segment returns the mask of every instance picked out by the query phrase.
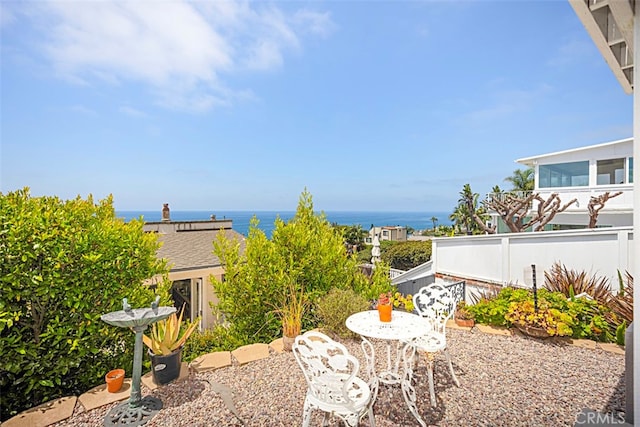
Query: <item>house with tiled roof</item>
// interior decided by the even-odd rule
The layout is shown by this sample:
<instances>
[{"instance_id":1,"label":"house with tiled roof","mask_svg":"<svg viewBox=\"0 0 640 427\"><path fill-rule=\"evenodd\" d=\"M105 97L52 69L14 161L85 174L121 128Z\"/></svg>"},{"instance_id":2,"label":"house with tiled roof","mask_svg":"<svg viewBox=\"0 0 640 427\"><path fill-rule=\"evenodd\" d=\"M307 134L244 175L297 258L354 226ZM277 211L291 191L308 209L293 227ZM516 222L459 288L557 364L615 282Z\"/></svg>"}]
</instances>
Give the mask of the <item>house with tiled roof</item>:
<instances>
[{"instance_id":1,"label":"house with tiled roof","mask_svg":"<svg viewBox=\"0 0 640 427\"><path fill-rule=\"evenodd\" d=\"M168 217L159 222L148 222L144 224L144 231L157 233L161 246L157 253L158 257L167 260L170 269L169 278L172 282L171 293L177 308L185 307L185 318L192 320L201 317L201 329L206 329L216 324L220 320L212 314L211 305L219 303L209 277L213 276L220 280L224 278L224 268L220 260L213 252L213 243L218 237L220 233L224 233L228 239L234 239L240 241L240 250L244 251L245 239L243 235L233 230L231 219L217 220L213 217L209 220L197 221L171 221Z\"/></svg>"}]
</instances>

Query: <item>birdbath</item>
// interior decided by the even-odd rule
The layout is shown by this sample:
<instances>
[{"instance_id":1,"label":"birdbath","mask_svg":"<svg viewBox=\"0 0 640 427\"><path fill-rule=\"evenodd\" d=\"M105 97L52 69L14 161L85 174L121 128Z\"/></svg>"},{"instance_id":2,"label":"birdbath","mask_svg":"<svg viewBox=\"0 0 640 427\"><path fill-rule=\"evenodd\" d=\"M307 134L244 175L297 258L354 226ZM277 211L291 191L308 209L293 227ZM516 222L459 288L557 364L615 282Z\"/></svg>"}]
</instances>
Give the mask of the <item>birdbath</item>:
<instances>
[{"instance_id":1,"label":"birdbath","mask_svg":"<svg viewBox=\"0 0 640 427\"><path fill-rule=\"evenodd\" d=\"M135 333L135 343L130 400L111 409L104 419L104 426L114 426L118 425L137 426L145 424L162 409L162 400L151 396L141 397L140 383L141 379L143 341L142 336L148 325L168 317L176 311L176 307L158 306L159 295L149 308L132 309L124 297L123 302L123 310L108 313L101 316L101 320L113 326L131 328Z\"/></svg>"}]
</instances>

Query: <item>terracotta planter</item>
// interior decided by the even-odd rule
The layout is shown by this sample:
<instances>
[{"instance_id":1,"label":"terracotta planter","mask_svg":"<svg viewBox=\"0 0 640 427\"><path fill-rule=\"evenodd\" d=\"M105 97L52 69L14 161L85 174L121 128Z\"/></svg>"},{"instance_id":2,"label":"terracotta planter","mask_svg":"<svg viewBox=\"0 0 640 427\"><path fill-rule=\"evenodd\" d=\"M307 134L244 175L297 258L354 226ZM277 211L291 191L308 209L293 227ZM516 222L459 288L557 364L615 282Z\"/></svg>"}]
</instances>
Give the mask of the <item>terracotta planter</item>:
<instances>
[{"instance_id":1,"label":"terracotta planter","mask_svg":"<svg viewBox=\"0 0 640 427\"><path fill-rule=\"evenodd\" d=\"M107 373L105 377L108 392L115 393L119 391L122 387L124 381L125 373L124 369L116 369Z\"/></svg>"},{"instance_id":2,"label":"terracotta planter","mask_svg":"<svg viewBox=\"0 0 640 427\"><path fill-rule=\"evenodd\" d=\"M473 327L475 323L474 319L462 319L454 318L455 322L458 326L465 327Z\"/></svg>"},{"instance_id":3,"label":"terracotta planter","mask_svg":"<svg viewBox=\"0 0 640 427\"><path fill-rule=\"evenodd\" d=\"M542 339L550 337L550 336L546 329L544 328L527 325L521 325L517 323L514 323L514 326L524 334L531 337L538 338Z\"/></svg>"},{"instance_id":4,"label":"terracotta planter","mask_svg":"<svg viewBox=\"0 0 640 427\"><path fill-rule=\"evenodd\" d=\"M386 305L378 305L379 318L381 322L391 322L392 316L392 307L391 303Z\"/></svg>"}]
</instances>

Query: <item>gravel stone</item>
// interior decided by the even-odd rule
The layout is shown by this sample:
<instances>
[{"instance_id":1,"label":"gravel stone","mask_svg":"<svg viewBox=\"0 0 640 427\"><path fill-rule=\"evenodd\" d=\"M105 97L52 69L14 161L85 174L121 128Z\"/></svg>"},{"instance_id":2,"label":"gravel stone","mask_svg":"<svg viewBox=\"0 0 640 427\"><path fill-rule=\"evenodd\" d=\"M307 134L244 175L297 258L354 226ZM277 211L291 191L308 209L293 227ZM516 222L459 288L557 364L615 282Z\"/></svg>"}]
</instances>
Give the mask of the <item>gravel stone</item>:
<instances>
[{"instance_id":1,"label":"gravel stone","mask_svg":"<svg viewBox=\"0 0 640 427\"><path fill-rule=\"evenodd\" d=\"M573 426L580 411L587 408L604 413L623 412L625 403L624 356L597 349L585 349L550 340L537 340L517 335L503 336L456 330L447 330L449 349L460 387L456 387L451 378L443 354L437 355L435 361L435 387L438 406L433 409L430 404L425 361L420 361L414 377L419 410L428 426ZM301 425L303 404L307 387L303 375L292 354L272 352L268 358L240 366L236 365L204 373L192 372L187 380L165 386L151 392L142 386L143 396L149 394L163 400L164 408L146 425L150 427L213 426L288 426ZM382 427L418 425L406 406L399 387L382 386L374 407L376 425ZM72 417L54 425L58 427L85 426L102 426L104 417L115 403L86 412L78 403ZM218 383L230 388L240 421L228 408L219 394L213 391L210 382ZM358 340L341 340L361 362L361 376L366 380L363 354ZM383 343L375 342L377 365L386 364L386 351ZM315 411L310 425L322 425L322 414ZM342 426L338 418L329 418L330 426ZM360 425L369 426L366 415Z\"/></svg>"}]
</instances>

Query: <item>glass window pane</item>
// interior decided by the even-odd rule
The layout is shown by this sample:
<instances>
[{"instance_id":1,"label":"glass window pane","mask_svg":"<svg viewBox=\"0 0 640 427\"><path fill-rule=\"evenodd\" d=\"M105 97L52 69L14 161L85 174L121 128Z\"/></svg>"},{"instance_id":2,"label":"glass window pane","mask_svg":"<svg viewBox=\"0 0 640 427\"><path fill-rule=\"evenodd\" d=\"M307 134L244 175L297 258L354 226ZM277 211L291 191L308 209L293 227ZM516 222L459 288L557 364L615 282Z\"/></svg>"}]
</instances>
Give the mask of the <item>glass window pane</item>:
<instances>
[{"instance_id":1,"label":"glass window pane","mask_svg":"<svg viewBox=\"0 0 640 427\"><path fill-rule=\"evenodd\" d=\"M597 185L625 184L624 169L624 165L625 159L623 158L616 159L598 160L597 163Z\"/></svg>"},{"instance_id":2,"label":"glass window pane","mask_svg":"<svg viewBox=\"0 0 640 427\"><path fill-rule=\"evenodd\" d=\"M588 186L589 178L589 161L581 161L579 162L563 163L557 164L539 165L539 188L565 187Z\"/></svg>"},{"instance_id":3,"label":"glass window pane","mask_svg":"<svg viewBox=\"0 0 640 427\"><path fill-rule=\"evenodd\" d=\"M633 183L633 157L630 157L628 160L628 171L629 169L628 181L629 183Z\"/></svg>"}]
</instances>

